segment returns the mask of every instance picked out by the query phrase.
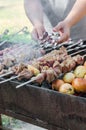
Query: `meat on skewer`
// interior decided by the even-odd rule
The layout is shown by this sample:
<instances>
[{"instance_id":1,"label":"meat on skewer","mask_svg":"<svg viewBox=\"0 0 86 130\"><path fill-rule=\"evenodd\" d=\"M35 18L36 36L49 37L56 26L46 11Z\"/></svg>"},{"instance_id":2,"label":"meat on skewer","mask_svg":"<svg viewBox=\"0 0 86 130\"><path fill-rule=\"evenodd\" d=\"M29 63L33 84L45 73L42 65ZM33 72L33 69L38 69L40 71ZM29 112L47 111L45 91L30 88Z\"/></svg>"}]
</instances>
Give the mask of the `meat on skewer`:
<instances>
[{"instance_id":1,"label":"meat on skewer","mask_svg":"<svg viewBox=\"0 0 86 130\"><path fill-rule=\"evenodd\" d=\"M73 57L77 59L76 62L72 57L68 59L67 59L60 64L58 63L55 65L54 63L54 67L50 67L44 70L41 70L39 74L36 75L38 76L32 77L35 75L31 73L31 76L30 74L30 70L28 71L27 72L25 75L26 76L22 75L23 76L26 78L27 73L28 73L30 78L33 77L35 81L41 84L44 80L48 81L50 84L54 79L55 81L55 77L56 79L61 73L65 73L74 69L75 68L78 61L77 60L78 60L77 57L75 57L77 56ZM82 64L83 58L82 59L80 55L81 60L81 64ZM20 77L21 75L21 73L23 72L19 73ZM27 79L29 79L28 76Z\"/></svg>"},{"instance_id":2,"label":"meat on skewer","mask_svg":"<svg viewBox=\"0 0 86 130\"><path fill-rule=\"evenodd\" d=\"M84 60L84 58L83 57L79 55L74 57L71 57L71 56L67 54L67 50L63 47L62 46L60 50L55 50L47 54L42 57L29 62L29 64L20 64L13 67L12 67L11 71L12 70L14 74L18 75L18 79L20 79L20 80L24 78L26 79L30 79L31 77L35 76L35 81L36 79L37 77L37 82L41 82L40 83L44 80L46 80L50 83L51 82L62 73L64 73L70 71L75 68L76 65L78 64L82 64ZM40 79L42 80L39 80Z\"/></svg>"}]
</instances>

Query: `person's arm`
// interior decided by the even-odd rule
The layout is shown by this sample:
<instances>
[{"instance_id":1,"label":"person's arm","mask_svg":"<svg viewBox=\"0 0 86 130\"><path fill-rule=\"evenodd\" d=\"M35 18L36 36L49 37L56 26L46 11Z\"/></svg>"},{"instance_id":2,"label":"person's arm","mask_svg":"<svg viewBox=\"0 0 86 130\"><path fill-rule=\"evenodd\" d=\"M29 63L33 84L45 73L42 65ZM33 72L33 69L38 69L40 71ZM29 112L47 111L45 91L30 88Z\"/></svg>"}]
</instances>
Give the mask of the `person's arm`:
<instances>
[{"instance_id":1,"label":"person's arm","mask_svg":"<svg viewBox=\"0 0 86 130\"><path fill-rule=\"evenodd\" d=\"M70 35L70 30L72 26L73 26L83 18L86 14L86 0L76 0L76 1L72 9L66 18L56 26L53 30L56 32L58 32L59 30L61 37L59 41L59 42L63 42L67 40L68 40L68 39Z\"/></svg>"},{"instance_id":2,"label":"person's arm","mask_svg":"<svg viewBox=\"0 0 86 130\"><path fill-rule=\"evenodd\" d=\"M65 20L68 24L70 28L71 27L81 20L86 14L86 0L76 0L76 1L71 11L67 17L66 16Z\"/></svg>"},{"instance_id":3,"label":"person's arm","mask_svg":"<svg viewBox=\"0 0 86 130\"><path fill-rule=\"evenodd\" d=\"M45 30L43 24L43 11L42 6L40 0L24 0L24 3L25 11L27 15L27 16L30 20L33 25L34 28L32 33L34 36L32 37L38 38L42 37L43 34Z\"/></svg>"}]
</instances>

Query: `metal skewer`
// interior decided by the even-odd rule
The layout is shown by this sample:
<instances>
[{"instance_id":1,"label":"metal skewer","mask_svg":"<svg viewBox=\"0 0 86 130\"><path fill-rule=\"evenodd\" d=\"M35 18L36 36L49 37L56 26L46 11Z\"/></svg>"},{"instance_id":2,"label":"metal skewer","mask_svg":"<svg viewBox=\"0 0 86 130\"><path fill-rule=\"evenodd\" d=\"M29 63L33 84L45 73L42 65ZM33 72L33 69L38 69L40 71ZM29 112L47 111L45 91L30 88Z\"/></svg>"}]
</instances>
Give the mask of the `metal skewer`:
<instances>
[{"instance_id":1,"label":"metal skewer","mask_svg":"<svg viewBox=\"0 0 86 130\"><path fill-rule=\"evenodd\" d=\"M70 55L73 56L79 54L82 52L86 52L86 48L84 49L79 51L72 54Z\"/></svg>"},{"instance_id":2,"label":"metal skewer","mask_svg":"<svg viewBox=\"0 0 86 130\"><path fill-rule=\"evenodd\" d=\"M0 35L0 39L4 37L4 36L8 34L9 30L7 29L5 29L3 33Z\"/></svg>"},{"instance_id":3,"label":"metal skewer","mask_svg":"<svg viewBox=\"0 0 86 130\"><path fill-rule=\"evenodd\" d=\"M21 32L25 32L28 28L26 26L22 28L22 29L15 33L11 35L11 39L12 38L17 35L17 34ZM8 40L4 40L4 41L0 43L0 47L1 46L10 40L9 38Z\"/></svg>"},{"instance_id":4,"label":"metal skewer","mask_svg":"<svg viewBox=\"0 0 86 130\"><path fill-rule=\"evenodd\" d=\"M6 83L6 82L10 81L19 77L19 75L17 76L15 76L5 80L1 81L0 84Z\"/></svg>"},{"instance_id":5,"label":"metal skewer","mask_svg":"<svg viewBox=\"0 0 86 130\"><path fill-rule=\"evenodd\" d=\"M16 88L18 88L22 87L27 84L30 83L34 82L36 80L34 76L32 79L28 81L16 86Z\"/></svg>"},{"instance_id":6,"label":"metal skewer","mask_svg":"<svg viewBox=\"0 0 86 130\"><path fill-rule=\"evenodd\" d=\"M0 78L1 78L8 75L13 74L13 71L11 71L6 73L5 73L1 75L0 74Z\"/></svg>"},{"instance_id":7,"label":"metal skewer","mask_svg":"<svg viewBox=\"0 0 86 130\"><path fill-rule=\"evenodd\" d=\"M86 47L86 45L83 45L83 43L79 43L81 44L78 44L78 46L72 49L66 48L69 50L66 52L70 52L76 50L81 49ZM72 54L73 54L73 53L72 52Z\"/></svg>"}]
</instances>

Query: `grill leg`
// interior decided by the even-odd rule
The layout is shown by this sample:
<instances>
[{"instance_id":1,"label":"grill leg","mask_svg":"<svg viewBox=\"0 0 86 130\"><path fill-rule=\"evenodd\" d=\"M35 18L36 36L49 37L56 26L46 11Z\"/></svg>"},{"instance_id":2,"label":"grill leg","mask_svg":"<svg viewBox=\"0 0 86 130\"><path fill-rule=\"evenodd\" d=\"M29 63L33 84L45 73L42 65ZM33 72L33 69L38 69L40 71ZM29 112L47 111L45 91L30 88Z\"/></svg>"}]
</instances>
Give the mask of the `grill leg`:
<instances>
[{"instance_id":1,"label":"grill leg","mask_svg":"<svg viewBox=\"0 0 86 130\"><path fill-rule=\"evenodd\" d=\"M2 130L2 124L1 113L0 116L0 130Z\"/></svg>"}]
</instances>

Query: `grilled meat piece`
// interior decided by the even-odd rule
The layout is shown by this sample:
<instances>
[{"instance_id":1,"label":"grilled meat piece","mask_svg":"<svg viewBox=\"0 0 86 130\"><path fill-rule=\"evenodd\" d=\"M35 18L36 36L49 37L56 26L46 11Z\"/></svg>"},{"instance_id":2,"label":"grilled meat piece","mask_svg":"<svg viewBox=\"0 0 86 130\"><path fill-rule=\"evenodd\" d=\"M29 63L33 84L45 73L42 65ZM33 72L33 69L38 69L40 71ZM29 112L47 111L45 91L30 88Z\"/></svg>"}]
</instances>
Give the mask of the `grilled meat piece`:
<instances>
[{"instance_id":1,"label":"grilled meat piece","mask_svg":"<svg viewBox=\"0 0 86 130\"><path fill-rule=\"evenodd\" d=\"M37 76L32 78L32 80L33 80L38 83L41 84L45 79L45 75L46 77L45 73L39 73Z\"/></svg>"},{"instance_id":2,"label":"grilled meat piece","mask_svg":"<svg viewBox=\"0 0 86 130\"><path fill-rule=\"evenodd\" d=\"M64 54L64 58L67 54L67 52L66 48L62 47L61 46L60 50L54 50L47 54L42 57L38 58L37 60L41 62L46 61L48 61L52 59L54 62L56 59L60 60L61 56L62 58Z\"/></svg>"},{"instance_id":3,"label":"grilled meat piece","mask_svg":"<svg viewBox=\"0 0 86 130\"><path fill-rule=\"evenodd\" d=\"M18 65L17 65L13 67L12 66L12 71L16 74L18 74L24 70L22 69L25 69L26 68L27 70L27 65L22 63Z\"/></svg>"},{"instance_id":4,"label":"grilled meat piece","mask_svg":"<svg viewBox=\"0 0 86 130\"><path fill-rule=\"evenodd\" d=\"M73 59L72 57L67 59L61 63L62 71L64 73L65 73L74 69L76 65L76 63Z\"/></svg>"},{"instance_id":5,"label":"grilled meat piece","mask_svg":"<svg viewBox=\"0 0 86 130\"><path fill-rule=\"evenodd\" d=\"M13 63L12 59L8 58L6 59L4 59L3 64L6 68L8 68L14 65L14 61Z\"/></svg>"},{"instance_id":6,"label":"grilled meat piece","mask_svg":"<svg viewBox=\"0 0 86 130\"><path fill-rule=\"evenodd\" d=\"M57 77L62 73L62 69L61 66L57 66L59 67L55 67L53 68L55 77Z\"/></svg>"},{"instance_id":7,"label":"grilled meat piece","mask_svg":"<svg viewBox=\"0 0 86 130\"><path fill-rule=\"evenodd\" d=\"M0 76L1 75L8 72L8 70L4 69L3 68L0 72Z\"/></svg>"},{"instance_id":8,"label":"grilled meat piece","mask_svg":"<svg viewBox=\"0 0 86 130\"><path fill-rule=\"evenodd\" d=\"M0 70L1 72L4 68L4 65L0 63Z\"/></svg>"},{"instance_id":9,"label":"grilled meat piece","mask_svg":"<svg viewBox=\"0 0 86 130\"><path fill-rule=\"evenodd\" d=\"M85 63L84 62L84 57L80 55L77 55L73 57L73 59L77 64L78 65Z\"/></svg>"},{"instance_id":10,"label":"grilled meat piece","mask_svg":"<svg viewBox=\"0 0 86 130\"><path fill-rule=\"evenodd\" d=\"M19 80L26 79L30 79L33 75L32 71L27 70L29 69L24 68L23 71L22 71L18 74L19 78L18 77Z\"/></svg>"},{"instance_id":11,"label":"grilled meat piece","mask_svg":"<svg viewBox=\"0 0 86 130\"><path fill-rule=\"evenodd\" d=\"M46 72L46 82L47 80L50 84L54 79L55 81L55 76L53 68L48 68L50 69L46 70L45 74Z\"/></svg>"}]
</instances>

